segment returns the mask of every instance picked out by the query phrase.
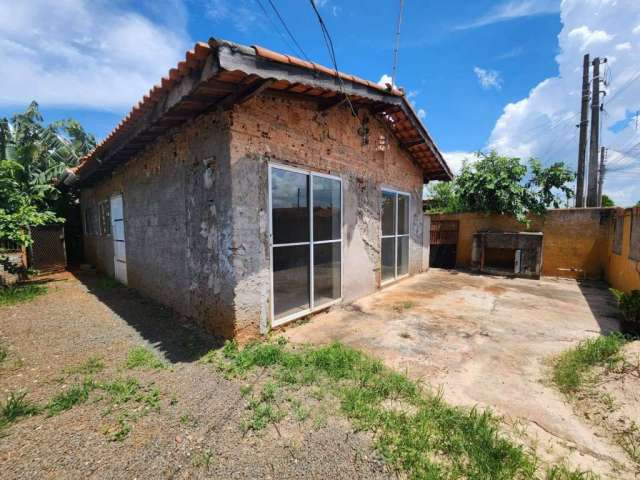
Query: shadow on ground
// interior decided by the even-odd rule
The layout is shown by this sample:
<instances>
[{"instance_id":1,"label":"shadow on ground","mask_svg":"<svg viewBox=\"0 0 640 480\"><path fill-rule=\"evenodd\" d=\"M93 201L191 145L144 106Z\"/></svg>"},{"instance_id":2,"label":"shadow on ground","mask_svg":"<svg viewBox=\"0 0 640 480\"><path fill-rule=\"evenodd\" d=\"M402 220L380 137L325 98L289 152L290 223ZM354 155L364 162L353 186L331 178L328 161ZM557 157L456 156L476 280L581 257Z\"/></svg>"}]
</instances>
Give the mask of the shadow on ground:
<instances>
[{"instance_id":1,"label":"shadow on ground","mask_svg":"<svg viewBox=\"0 0 640 480\"><path fill-rule=\"evenodd\" d=\"M170 309L150 299L145 297L107 277L92 272L72 271L72 275L105 305L139 333L142 338L162 353L167 360L172 363L196 361L211 349L218 348L224 344L222 340L206 334L198 330L193 326L186 323L185 319Z\"/></svg>"},{"instance_id":2,"label":"shadow on ground","mask_svg":"<svg viewBox=\"0 0 640 480\"><path fill-rule=\"evenodd\" d=\"M606 334L620 330L622 326L620 322L622 318L618 310L617 303L606 282L599 280L582 280L578 282L579 288L590 309L593 316L599 325L601 333Z\"/></svg>"}]
</instances>

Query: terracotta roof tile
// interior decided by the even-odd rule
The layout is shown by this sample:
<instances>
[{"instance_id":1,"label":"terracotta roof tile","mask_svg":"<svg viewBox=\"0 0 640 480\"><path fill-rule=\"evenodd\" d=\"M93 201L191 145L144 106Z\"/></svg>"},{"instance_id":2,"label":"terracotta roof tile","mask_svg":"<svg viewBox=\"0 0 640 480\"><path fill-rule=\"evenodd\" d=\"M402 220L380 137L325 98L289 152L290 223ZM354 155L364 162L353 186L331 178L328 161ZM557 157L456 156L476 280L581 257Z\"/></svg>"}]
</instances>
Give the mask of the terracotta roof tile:
<instances>
[{"instance_id":1,"label":"terracotta roof tile","mask_svg":"<svg viewBox=\"0 0 640 480\"><path fill-rule=\"evenodd\" d=\"M200 67L214 49L223 44L231 45L245 52L252 50L256 56L275 62L291 65L311 71L334 77L338 76L344 81L351 82L395 96L404 97L404 93L398 89L383 86L361 78L332 69L322 65L304 60L290 55L286 55L255 45L250 48L212 39L209 43L197 42L193 49L186 52L185 59L179 62L175 68L170 69L167 76L162 78L158 84L153 86L132 109L128 114L104 140L97 145L95 149L84 157L74 171L79 173L90 159L106 151L115 140L136 121L153 109L162 96L166 93L192 70ZM286 79L281 79L271 87L274 88L281 84L283 88L300 93L306 93L312 90L303 84L295 84L294 89ZM241 72L223 72L218 73L218 80L237 83L247 76ZM448 168L442 159L443 169L448 173ZM414 114L409 102L405 102ZM329 92L334 96L338 92Z\"/></svg>"}]
</instances>

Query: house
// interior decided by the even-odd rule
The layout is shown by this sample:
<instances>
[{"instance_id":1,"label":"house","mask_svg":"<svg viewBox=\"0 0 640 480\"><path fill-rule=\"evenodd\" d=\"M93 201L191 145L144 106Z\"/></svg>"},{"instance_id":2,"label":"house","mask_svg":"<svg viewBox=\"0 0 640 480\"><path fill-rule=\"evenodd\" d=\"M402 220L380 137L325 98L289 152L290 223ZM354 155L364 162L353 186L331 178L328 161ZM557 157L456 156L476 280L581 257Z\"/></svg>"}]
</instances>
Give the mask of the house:
<instances>
[{"instance_id":1,"label":"house","mask_svg":"<svg viewBox=\"0 0 640 480\"><path fill-rule=\"evenodd\" d=\"M212 38L208 43L200 43L146 95L108 137L62 180L80 188L86 260L107 274L184 315L211 332L225 337L248 338L339 302L350 302L398 279L427 269L429 236L425 231L422 203L423 183L452 178L449 168L403 92L256 46L248 47Z\"/></svg>"}]
</instances>

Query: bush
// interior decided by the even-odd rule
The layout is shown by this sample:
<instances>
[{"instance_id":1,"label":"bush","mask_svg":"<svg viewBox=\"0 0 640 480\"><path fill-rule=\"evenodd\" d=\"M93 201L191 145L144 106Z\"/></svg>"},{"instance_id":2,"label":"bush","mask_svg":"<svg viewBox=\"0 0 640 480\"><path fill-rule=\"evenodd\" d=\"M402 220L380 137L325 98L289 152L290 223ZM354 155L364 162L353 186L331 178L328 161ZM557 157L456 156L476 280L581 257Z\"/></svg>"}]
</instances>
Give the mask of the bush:
<instances>
[{"instance_id":1,"label":"bush","mask_svg":"<svg viewBox=\"0 0 640 480\"><path fill-rule=\"evenodd\" d=\"M619 308L624 318L627 322L640 323L640 290L633 290L628 293L612 289L611 290L617 299Z\"/></svg>"}]
</instances>

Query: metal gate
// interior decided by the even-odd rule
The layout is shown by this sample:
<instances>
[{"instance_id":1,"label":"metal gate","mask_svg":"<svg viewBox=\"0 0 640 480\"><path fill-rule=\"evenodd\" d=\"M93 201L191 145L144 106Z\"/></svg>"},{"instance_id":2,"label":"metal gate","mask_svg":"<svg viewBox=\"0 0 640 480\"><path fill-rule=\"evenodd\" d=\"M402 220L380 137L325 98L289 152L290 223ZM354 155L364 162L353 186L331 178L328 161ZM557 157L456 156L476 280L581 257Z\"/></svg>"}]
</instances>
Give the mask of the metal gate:
<instances>
[{"instance_id":1,"label":"metal gate","mask_svg":"<svg viewBox=\"0 0 640 480\"><path fill-rule=\"evenodd\" d=\"M454 268L456 264L457 246L458 240L459 220L432 220L430 230L430 266L440 268Z\"/></svg>"},{"instance_id":2,"label":"metal gate","mask_svg":"<svg viewBox=\"0 0 640 480\"><path fill-rule=\"evenodd\" d=\"M62 225L47 225L45 226L31 227L30 231L33 242L28 251L28 261L29 267L43 272L63 270L67 267L64 228Z\"/></svg>"}]
</instances>

